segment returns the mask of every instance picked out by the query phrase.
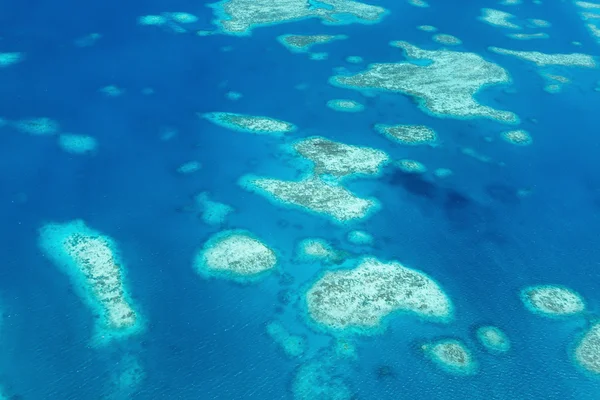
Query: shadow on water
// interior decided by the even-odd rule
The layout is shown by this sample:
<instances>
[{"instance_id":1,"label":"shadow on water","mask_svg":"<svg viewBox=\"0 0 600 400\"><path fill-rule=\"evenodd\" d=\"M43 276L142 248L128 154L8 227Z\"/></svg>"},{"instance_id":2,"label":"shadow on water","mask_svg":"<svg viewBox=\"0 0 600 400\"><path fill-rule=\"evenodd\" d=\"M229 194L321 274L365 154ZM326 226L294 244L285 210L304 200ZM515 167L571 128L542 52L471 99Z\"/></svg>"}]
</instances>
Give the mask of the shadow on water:
<instances>
[{"instance_id":1,"label":"shadow on water","mask_svg":"<svg viewBox=\"0 0 600 400\"><path fill-rule=\"evenodd\" d=\"M388 182L392 187L400 189L410 194L415 201L421 200L441 211L452 230L471 232L486 241L500 245L504 245L508 242L506 236L502 235L495 226L496 216L492 209L478 203L466 194L451 188L445 188L429 180L422 175L407 173L400 171L394 171L389 176ZM486 187L486 193L493 199L503 204L514 204L519 201L515 190L505 185L496 184Z\"/></svg>"}]
</instances>

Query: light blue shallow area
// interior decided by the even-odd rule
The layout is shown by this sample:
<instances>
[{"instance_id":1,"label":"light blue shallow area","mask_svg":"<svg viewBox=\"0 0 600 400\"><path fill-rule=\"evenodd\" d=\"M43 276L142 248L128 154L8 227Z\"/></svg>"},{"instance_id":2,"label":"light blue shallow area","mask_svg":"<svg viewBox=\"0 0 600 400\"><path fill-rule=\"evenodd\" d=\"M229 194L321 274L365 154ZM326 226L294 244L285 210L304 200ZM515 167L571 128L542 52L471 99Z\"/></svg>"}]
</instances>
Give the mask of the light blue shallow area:
<instances>
[{"instance_id":1,"label":"light blue shallow area","mask_svg":"<svg viewBox=\"0 0 600 400\"><path fill-rule=\"evenodd\" d=\"M184 10L200 17L194 29L211 30L212 10L195 0L85 3L70 0L62 3L43 1L33 7L25 2L0 2L0 51L24 51L22 63L0 69L0 117L10 121L45 116L59 121L62 132L90 135L99 141L95 154L74 156L61 150L55 137L29 136L8 126L0 127L0 304L0 387L15 399L232 399L292 399L296 371L310 371L315 359L336 385L342 380L357 399L598 399L600 379L581 372L570 359L575 340L599 316L600 200L598 114L600 95L593 91L599 70L569 69L572 81L559 95L543 92L544 82L531 64L486 51L488 46L548 52L600 53L570 2L500 8L495 1L454 3L432 0L426 9L391 0L372 1L390 11L379 24L322 25L317 19L256 28L249 37L203 36L136 24L137 16ZM450 325L428 323L410 315L394 317L382 335L349 338L357 347L358 359L330 362L334 337L310 329L301 295L324 269L345 267L296 262L295 253L298 240L321 236L352 255L373 255L383 260L397 260L434 278L453 300L457 319ZM516 112L534 140L532 147L510 146L499 134L514 127L480 119L466 121L428 116L409 97L386 92L367 98L356 91L329 86L328 79L340 71L359 72L369 63L403 61L402 51L387 44L398 39L433 50L440 47L416 26L429 24L464 41L454 49L476 52L510 71L515 93L492 87L477 96L482 103ZM278 205L237 185L245 173L291 180L305 174L282 148L299 138L317 135L345 143L384 149L395 160L410 158L424 163L430 170L451 168L455 174L441 181L432 175L406 176L389 166L379 178L354 180L346 185L362 198L378 198L382 208L367 220L346 227L322 217ZM144 333L99 349L88 346L96 321L69 281L37 247L38 229L47 222L78 219L115 240L127 269L128 290L146 322ZM246 229L274 248L280 257L279 269L252 286L200 278L193 268L195 252L221 228L205 225L189 207L202 190L235 209L222 229ZM535 284L561 284L580 292L589 307L585 315L563 320L545 319L528 312L518 299L521 288ZM479 374L467 377L448 375L423 357L421 344L443 338L464 340L479 363ZM550 20L550 41L519 41L505 37L505 31L476 21L482 7L499 8L525 17ZM299 129L283 137L257 136L220 127L196 115L216 111L262 115L294 123ZM288 51L276 41L277 35L288 34L346 34L349 39L322 45L329 59L318 62ZM439 147L396 145L373 130L375 124L426 124L437 131ZM114 391L111 375L125 354L139 358L147 377L131 398ZM308 341L305 356L290 360L268 335L265 327L273 319ZM477 344L475 329L487 324L501 327L512 341L510 353L491 355ZM334 113L325 104L335 98L352 99L366 106L362 113ZM349 244L344 237L353 229L367 230L374 238L373 251ZM177 174L178 165L197 159L204 167L192 176ZM94 46L79 48L73 42L95 31L103 35ZM485 164L461 153L465 146L493 159ZM113 84L124 90L120 97L105 97L98 89ZM159 138L165 128L177 128L178 134L167 142ZM365 58L360 66L344 61L351 54ZM225 96L230 90L244 94L235 103ZM525 188L531 195L521 198L514 194ZM149 86L155 93L141 94Z\"/></svg>"}]
</instances>

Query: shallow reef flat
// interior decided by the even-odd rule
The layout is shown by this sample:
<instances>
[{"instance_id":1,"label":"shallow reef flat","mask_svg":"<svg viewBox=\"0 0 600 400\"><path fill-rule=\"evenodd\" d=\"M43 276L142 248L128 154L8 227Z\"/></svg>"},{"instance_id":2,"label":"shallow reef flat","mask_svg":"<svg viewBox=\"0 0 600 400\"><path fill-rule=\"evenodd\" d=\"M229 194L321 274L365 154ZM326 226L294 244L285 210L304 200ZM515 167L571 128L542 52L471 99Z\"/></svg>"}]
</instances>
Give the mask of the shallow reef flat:
<instances>
[{"instance_id":1,"label":"shallow reef flat","mask_svg":"<svg viewBox=\"0 0 600 400\"><path fill-rule=\"evenodd\" d=\"M320 327L328 330L366 334L377 333L384 328L382 324L385 317L397 312L404 312L414 314L426 320L437 322L449 322L453 317L453 307L449 298L435 281L420 271L408 268L397 262L382 262L370 256L361 260L355 268L325 272L308 290L305 297L308 314L311 320Z\"/></svg>"},{"instance_id":2,"label":"shallow reef flat","mask_svg":"<svg viewBox=\"0 0 600 400\"><path fill-rule=\"evenodd\" d=\"M70 277L73 284L90 308L100 315L95 340L99 344L106 342L115 337L126 336L136 333L142 328L142 322L136 313L126 289L124 281L124 270L123 263L119 258L116 245L112 239L88 227L83 220L76 220L66 223L50 223L40 228L39 246L48 258L66 273Z\"/></svg>"},{"instance_id":3,"label":"shallow reef flat","mask_svg":"<svg viewBox=\"0 0 600 400\"><path fill-rule=\"evenodd\" d=\"M530 134L525 130L513 130L507 131L502 133L501 136L503 140L514 145L521 146L527 146L532 144L533 140Z\"/></svg>"},{"instance_id":4,"label":"shallow reef flat","mask_svg":"<svg viewBox=\"0 0 600 400\"><path fill-rule=\"evenodd\" d=\"M422 348L429 359L435 364L443 370L454 375L472 375L477 372L478 366L473 357L470 351L461 341L454 339L444 339L423 345Z\"/></svg>"},{"instance_id":5,"label":"shallow reef flat","mask_svg":"<svg viewBox=\"0 0 600 400\"><path fill-rule=\"evenodd\" d=\"M483 347L492 353L504 353L510 350L511 346L510 340L506 334L500 329L494 326L483 326L477 329L476 334L477 338Z\"/></svg>"},{"instance_id":6,"label":"shallow reef flat","mask_svg":"<svg viewBox=\"0 0 600 400\"><path fill-rule=\"evenodd\" d=\"M258 134L278 136L295 131L297 129L296 126L288 122L268 117L225 112L213 112L199 115L217 125L233 130Z\"/></svg>"},{"instance_id":7,"label":"shallow reef flat","mask_svg":"<svg viewBox=\"0 0 600 400\"><path fill-rule=\"evenodd\" d=\"M387 13L386 9L376 6L351 0L321 0L317 2L302 0L222 0L224 1L208 5L215 10L216 18L213 22L222 33L236 35L249 35L254 28L264 26L279 24L311 18L319 18L324 24L337 25L355 23L371 24L379 22Z\"/></svg>"},{"instance_id":8,"label":"shallow reef flat","mask_svg":"<svg viewBox=\"0 0 600 400\"><path fill-rule=\"evenodd\" d=\"M382 169L389 161L389 156L383 151L367 147L355 146L333 141L322 137L311 137L295 142L293 146L294 150L303 157L311 161L314 165L313 171L317 175L329 175L337 178L361 176L377 176L381 174Z\"/></svg>"},{"instance_id":9,"label":"shallow reef flat","mask_svg":"<svg viewBox=\"0 0 600 400\"><path fill-rule=\"evenodd\" d=\"M309 262L317 261L329 264L338 264L342 262L346 259L346 253L335 249L329 242L324 239L318 238L308 238L300 241L297 246L297 257L300 261Z\"/></svg>"},{"instance_id":10,"label":"shallow reef flat","mask_svg":"<svg viewBox=\"0 0 600 400\"><path fill-rule=\"evenodd\" d=\"M275 252L259 239L249 232L242 230L229 230L217 233L209 239L195 257L194 268L203 278L220 278L227 279L241 283L249 283L254 282L263 277L277 266L277 256Z\"/></svg>"},{"instance_id":11,"label":"shallow reef flat","mask_svg":"<svg viewBox=\"0 0 600 400\"><path fill-rule=\"evenodd\" d=\"M201 218L206 224L216 226L224 224L229 216L234 210L234 208L228 205L211 199L209 192L202 192L194 197L195 204L198 206Z\"/></svg>"},{"instance_id":12,"label":"shallow reef flat","mask_svg":"<svg viewBox=\"0 0 600 400\"><path fill-rule=\"evenodd\" d=\"M273 321L267 324L266 329L267 333L271 338L284 352L289 357L296 358L301 356L305 353L307 346L306 339L302 336L291 334L279 321Z\"/></svg>"},{"instance_id":13,"label":"shallow reef flat","mask_svg":"<svg viewBox=\"0 0 600 400\"><path fill-rule=\"evenodd\" d=\"M516 57L525 61L533 62L538 66L557 66L578 67L595 68L597 67L597 63L594 57L590 55L580 53L562 54L547 54L536 51L520 51L505 49L497 47L489 47L488 49L494 53Z\"/></svg>"},{"instance_id":14,"label":"shallow reef flat","mask_svg":"<svg viewBox=\"0 0 600 400\"><path fill-rule=\"evenodd\" d=\"M327 35L323 34L319 35L308 35L286 34L284 35L278 36L277 40L289 50L296 53L304 53L310 50L311 47L315 45L328 43L337 40L347 39L347 35Z\"/></svg>"},{"instance_id":15,"label":"shallow reef flat","mask_svg":"<svg viewBox=\"0 0 600 400\"><path fill-rule=\"evenodd\" d=\"M424 50L405 42L391 42L392 46L402 48L411 62L371 64L367 70L354 75L338 75L331 78L330 83L335 86L360 90L380 90L403 93L417 98L422 109L435 116L464 119L479 118L489 118L500 122L513 124L519 122L517 115L511 112L499 110L478 103L474 97L480 90L487 86L511 83L511 78L506 70L474 53L445 50ZM430 61L423 66L422 61Z\"/></svg>"},{"instance_id":16,"label":"shallow reef flat","mask_svg":"<svg viewBox=\"0 0 600 400\"><path fill-rule=\"evenodd\" d=\"M311 176L298 181L288 181L249 175L240 178L239 184L246 190L260 194L276 204L296 207L308 212L326 216L338 223L349 223L364 219L381 207L375 199L365 199L358 197L341 185L329 183L317 177Z\"/></svg>"},{"instance_id":17,"label":"shallow reef flat","mask_svg":"<svg viewBox=\"0 0 600 400\"><path fill-rule=\"evenodd\" d=\"M576 292L566 287L554 285L537 285L526 287L521 291L520 296L523 303L528 310L533 313L548 317L561 317L579 314L585 310L585 303L582 297Z\"/></svg>"},{"instance_id":18,"label":"shallow reef flat","mask_svg":"<svg viewBox=\"0 0 600 400\"><path fill-rule=\"evenodd\" d=\"M375 126L375 130L390 139L396 142L407 145L422 145L433 144L437 139L437 134L433 129L423 125L389 125L377 124Z\"/></svg>"},{"instance_id":19,"label":"shallow reef flat","mask_svg":"<svg viewBox=\"0 0 600 400\"><path fill-rule=\"evenodd\" d=\"M600 374L600 323L597 323L590 328L584 335L575 348L574 354L574 358L577 364L590 372L596 374Z\"/></svg>"},{"instance_id":20,"label":"shallow reef flat","mask_svg":"<svg viewBox=\"0 0 600 400\"><path fill-rule=\"evenodd\" d=\"M512 14L502 11L493 9L485 8L481 9L482 15L478 19L483 22L496 27L512 29L522 29L519 25L509 21L515 18Z\"/></svg>"},{"instance_id":21,"label":"shallow reef flat","mask_svg":"<svg viewBox=\"0 0 600 400\"><path fill-rule=\"evenodd\" d=\"M341 99L328 100L327 105L328 107L336 111L345 112L361 112L366 108L361 104L353 100Z\"/></svg>"}]
</instances>

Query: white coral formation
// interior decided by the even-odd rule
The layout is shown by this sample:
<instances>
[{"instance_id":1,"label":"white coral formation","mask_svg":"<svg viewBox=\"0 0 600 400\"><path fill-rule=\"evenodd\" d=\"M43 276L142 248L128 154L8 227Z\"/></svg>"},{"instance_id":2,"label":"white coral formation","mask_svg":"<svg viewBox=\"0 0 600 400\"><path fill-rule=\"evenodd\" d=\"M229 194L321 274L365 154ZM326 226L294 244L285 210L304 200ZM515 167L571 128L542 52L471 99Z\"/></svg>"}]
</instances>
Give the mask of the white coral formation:
<instances>
[{"instance_id":1,"label":"white coral formation","mask_svg":"<svg viewBox=\"0 0 600 400\"><path fill-rule=\"evenodd\" d=\"M298 259L306 261L317 261L327 263L339 263L343 261L345 257L344 252L338 251L326 240L318 238L303 239L298 245Z\"/></svg>"},{"instance_id":2,"label":"white coral formation","mask_svg":"<svg viewBox=\"0 0 600 400\"><path fill-rule=\"evenodd\" d=\"M452 35L446 34L437 34L432 37L432 39L436 42L442 44L449 45L453 46L462 44L462 41L458 38Z\"/></svg>"},{"instance_id":3,"label":"white coral formation","mask_svg":"<svg viewBox=\"0 0 600 400\"><path fill-rule=\"evenodd\" d=\"M380 124L375 125L375 130L384 135L388 138L399 143L409 145L421 145L434 143L437 139L437 134L433 129L423 125L396 125L392 126Z\"/></svg>"},{"instance_id":4,"label":"white coral formation","mask_svg":"<svg viewBox=\"0 0 600 400\"><path fill-rule=\"evenodd\" d=\"M327 102L327 106L332 109L337 111L348 112L359 112L364 110L364 106L361 104L353 100L343 99L334 99Z\"/></svg>"},{"instance_id":5,"label":"white coral formation","mask_svg":"<svg viewBox=\"0 0 600 400\"><path fill-rule=\"evenodd\" d=\"M575 360L579 365L588 371L596 374L600 374L600 323L597 323L590 328L576 345L574 354Z\"/></svg>"},{"instance_id":6,"label":"white coral formation","mask_svg":"<svg viewBox=\"0 0 600 400\"><path fill-rule=\"evenodd\" d=\"M523 289L520 294L521 299L527 309L533 313L539 314L543 316L552 317L570 316L578 314L584 311L585 305L583 299L579 294L572 290L562 286L544 285L538 285L536 286L530 286Z\"/></svg>"},{"instance_id":7,"label":"white coral formation","mask_svg":"<svg viewBox=\"0 0 600 400\"><path fill-rule=\"evenodd\" d=\"M482 15L477 18L481 21L493 26L498 27L512 29L522 29L519 25L509 21L514 18L514 15L506 12L487 8L482 8Z\"/></svg>"},{"instance_id":8,"label":"white coral formation","mask_svg":"<svg viewBox=\"0 0 600 400\"><path fill-rule=\"evenodd\" d=\"M513 56L523 60L535 63L538 66L560 66L575 67L596 68L597 64L593 56L581 53L561 54L547 54L536 51L519 51L506 49L495 47L489 47L489 50L498 54Z\"/></svg>"},{"instance_id":9,"label":"white coral formation","mask_svg":"<svg viewBox=\"0 0 600 400\"><path fill-rule=\"evenodd\" d=\"M363 219L379 208L379 204L375 200L358 197L341 185L329 183L315 177L310 177L297 181L290 181L247 175L240 180L240 185L247 190L261 194L276 204L298 207L302 209L316 214L325 215L339 223L347 223Z\"/></svg>"},{"instance_id":10,"label":"white coral formation","mask_svg":"<svg viewBox=\"0 0 600 400\"><path fill-rule=\"evenodd\" d=\"M460 340L448 339L443 339L423 346L423 349L428 357L441 368L447 372L457 375L471 375L477 372L477 364L468 348Z\"/></svg>"},{"instance_id":11,"label":"white coral formation","mask_svg":"<svg viewBox=\"0 0 600 400\"><path fill-rule=\"evenodd\" d=\"M406 267L397 262L384 263L374 258L365 258L354 269L328 271L306 292L306 303L310 317L318 324L329 329L338 330L351 329L368 330L379 327L383 319L392 313L401 311L415 314L426 319L444 322L452 318L452 303L437 283L423 273Z\"/></svg>"},{"instance_id":12,"label":"white coral formation","mask_svg":"<svg viewBox=\"0 0 600 400\"><path fill-rule=\"evenodd\" d=\"M89 135L71 134L61 134L59 137L59 146L65 151L72 154L82 154L91 153L95 151L98 145L97 140Z\"/></svg>"},{"instance_id":13,"label":"white coral formation","mask_svg":"<svg viewBox=\"0 0 600 400\"><path fill-rule=\"evenodd\" d=\"M348 23L344 16L352 16L359 23L376 23L387 13L384 8L350 0L322 0L315 4L304 0L225 0L217 3L210 5L215 10L218 17L215 22L223 33L237 35L249 35L254 27L278 24L310 18L317 18L327 24L344 24Z\"/></svg>"},{"instance_id":14,"label":"white coral formation","mask_svg":"<svg viewBox=\"0 0 600 400\"><path fill-rule=\"evenodd\" d=\"M278 37L277 40L292 52L307 52L313 45L328 43L335 40L342 40L348 37L344 35L328 35L324 34L316 35L302 35L286 34Z\"/></svg>"},{"instance_id":15,"label":"white coral formation","mask_svg":"<svg viewBox=\"0 0 600 400\"><path fill-rule=\"evenodd\" d=\"M368 70L349 76L339 75L332 78L331 83L335 85L359 90L376 89L407 94L419 99L421 107L435 116L461 118L488 118L507 123L516 123L519 119L514 113L495 109L478 103L474 97L485 86L510 83L511 79L507 71L501 67L485 60L480 56L474 53L445 50L424 50L405 42L393 42L392 46L402 48L410 60L429 61L427 64L408 62L377 64L371 64Z\"/></svg>"},{"instance_id":16,"label":"white coral formation","mask_svg":"<svg viewBox=\"0 0 600 400\"><path fill-rule=\"evenodd\" d=\"M258 278L277 266L277 257L274 251L249 232L241 230L230 230L217 233L211 237L197 254L194 265L197 272L204 277L219 277L244 282Z\"/></svg>"},{"instance_id":17,"label":"white coral formation","mask_svg":"<svg viewBox=\"0 0 600 400\"><path fill-rule=\"evenodd\" d=\"M487 350L493 353L504 353L510 350L511 345L508 337L503 331L498 328L494 326L483 326L478 328L476 333L479 341Z\"/></svg>"},{"instance_id":18,"label":"white coral formation","mask_svg":"<svg viewBox=\"0 0 600 400\"><path fill-rule=\"evenodd\" d=\"M230 129L238 131L278 136L294 131L297 128L291 123L264 116L257 116L242 114L223 112L213 112L200 115L204 118L217 125Z\"/></svg>"},{"instance_id":19,"label":"white coral formation","mask_svg":"<svg viewBox=\"0 0 600 400\"><path fill-rule=\"evenodd\" d=\"M501 135L504 140L512 144L520 146L527 146L532 144L533 140L530 134L525 130L510 130L512 131L503 132Z\"/></svg>"},{"instance_id":20,"label":"white coral formation","mask_svg":"<svg viewBox=\"0 0 600 400\"><path fill-rule=\"evenodd\" d=\"M381 171L382 167L389 162L389 156L383 151L371 148L355 146L333 141L322 137L312 137L295 142L293 146L296 151L303 157L314 163L314 173L318 175L330 175L339 178L358 175L378 175Z\"/></svg>"},{"instance_id":21,"label":"white coral formation","mask_svg":"<svg viewBox=\"0 0 600 400\"><path fill-rule=\"evenodd\" d=\"M123 280L123 264L116 253L116 246L111 239L90 228L80 219L66 223L53 223L43 226L40 230L39 244L41 248L48 257L71 277L72 282L80 292L90 307L99 311L100 316L98 337L100 341L109 339L113 336L119 336L131 333L139 328L140 321L129 299Z\"/></svg>"}]
</instances>

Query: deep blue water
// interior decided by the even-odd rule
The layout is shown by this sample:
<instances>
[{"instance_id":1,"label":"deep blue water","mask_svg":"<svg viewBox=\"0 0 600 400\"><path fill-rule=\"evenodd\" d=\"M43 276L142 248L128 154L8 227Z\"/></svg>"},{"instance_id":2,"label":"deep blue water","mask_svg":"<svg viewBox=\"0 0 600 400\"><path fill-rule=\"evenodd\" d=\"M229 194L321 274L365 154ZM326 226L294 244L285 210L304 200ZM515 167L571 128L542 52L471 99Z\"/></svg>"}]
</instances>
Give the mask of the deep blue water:
<instances>
[{"instance_id":1,"label":"deep blue water","mask_svg":"<svg viewBox=\"0 0 600 400\"><path fill-rule=\"evenodd\" d=\"M0 51L24 52L24 62L0 69L0 117L11 120L43 116L59 121L62 131L94 136L99 142L98 152L90 156L69 155L60 149L53 137L34 137L5 126L0 130L0 304L4 317L0 325L0 387L15 399L99 399L104 397L145 399L291 399L293 375L301 364L327 358L332 338L309 329L299 304L280 305L277 294L285 287L300 296L323 267L293 262L296 241L308 237L324 237L348 252L366 253L343 239L350 229L364 229L374 234L376 246L369 254L424 270L441 284L456 305L457 320L448 326L425 323L407 315L391 318L385 334L353 338L359 358L338 363L339 373L359 399L599 399L600 380L580 372L569 357L573 342L600 312L600 176L598 172L600 93L593 91L599 70L567 69L571 81L559 95L543 92L544 82L532 64L486 51L488 46L556 53L581 52L597 56L600 49L585 29L572 4L549 2L501 8L494 1L453 3L433 0L427 10L390 0L372 1L391 11L378 25L326 26L311 20L258 28L248 37L217 35L202 37L136 25L137 16L184 10L200 17L194 28L211 30L212 11L198 1L94 2L4 1L0 2ZM356 73L368 63L403 61L402 53L387 43L400 39L432 50L439 46L415 27L427 23L464 40L458 49L475 52L507 69L513 77L514 94L493 86L477 96L482 103L516 112L535 140L532 146L520 148L500 141L499 133L511 128L492 121L443 119L426 114L405 96L383 92L373 99L326 83L339 66ZM383 208L367 220L344 228L307 213L278 207L236 185L238 178L247 173L293 179L299 173L278 155L282 142L316 134L338 141L383 149L395 159L415 158L431 168L450 167L455 174L444 182L425 175L425 182L402 179L390 166L380 178L355 180L348 186L359 195L379 198ZM100 349L90 347L94 318L70 286L70 282L39 252L36 232L45 222L78 219L115 239L127 269L127 285L148 325L145 333ZM236 209L225 227L248 229L276 249L281 258L281 270L295 278L288 288L276 273L251 287L200 278L192 268L194 254L217 229L182 210L197 192L205 191ZM578 291L589 304L585 315L557 321L533 315L524 309L517 294L523 286L540 283L559 283ZM419 344L440 337L456 337L467 343L480 363L478 375L455 378L434 367L418 352ZM272 116L300 126L288 139L261 137L222 129L195 115L213 110ZM476 21L482 7L500 8L524 18L543 18L553 23L550 40L518 41L504 37L505 31ZM401 147L374 132L373 124L425 124L437 130L442 142L439 147ZM290 53L274 39L285 32L346 34L350 38L314 48L329 53L327 61L311 61L306 55ZM293 333L307 336L310 349L302 359L289 360L265 332L266 323L279 319ZM147 375L134 394L112 393L111 377L125 353L137 356ZM512 340L513 349L503 357L487 354L475 341L473 330L484 323L500 326ZM338 113L324 106L332 98L350 98L367 105L363 113ZM188 177L175 173L177 166L190 160L199 160L204 168ZM73 41L95 31L103 36L94 46L79 48ZM468 146L493 159L485 164L459 152ZM112 83L125 90L120 97L106 97L97 90ZM162 129L175 128L179 134L170 141L159 140ZM343 60L352 54L364 57L365 65L349 64ZM392 376L380 377L376 372L383 365L392 368ZM518 198L513 194L520 188L532 189L530 197ZM224 95L231 90L244 94L234 102ZM146 86L154 89L152 96L140 93Z\"/></svg>"}]
</instances>

